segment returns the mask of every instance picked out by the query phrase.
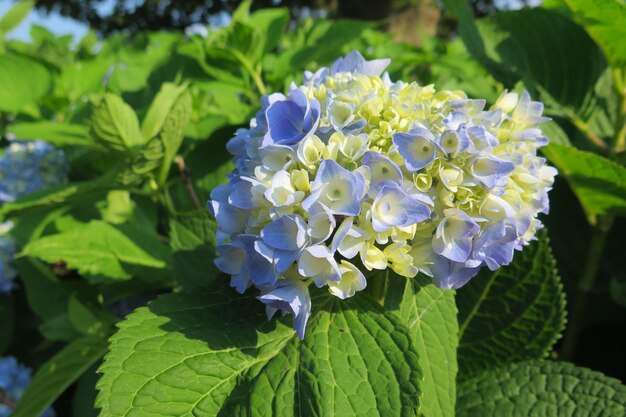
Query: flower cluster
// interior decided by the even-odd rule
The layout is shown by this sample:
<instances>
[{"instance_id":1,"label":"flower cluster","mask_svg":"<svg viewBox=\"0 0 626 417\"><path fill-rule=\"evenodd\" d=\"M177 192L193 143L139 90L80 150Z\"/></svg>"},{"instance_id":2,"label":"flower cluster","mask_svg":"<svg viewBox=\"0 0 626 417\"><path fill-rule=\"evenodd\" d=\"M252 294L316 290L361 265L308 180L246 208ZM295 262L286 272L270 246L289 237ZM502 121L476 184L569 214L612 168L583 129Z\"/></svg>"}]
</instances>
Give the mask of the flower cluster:
<instances>
[{"instance_id":1,"label":"flower cluster","mask_svg":"<svg viewBox=\"0 0 626 417\"><path fill-rule=\"evenodd\" d=\"M0 357L0 417L7 417L11 415L15 406L19 401L30 382L31 378L31 370L19 364L13 356ZM54 417L55 415L53 408L48 408L40 417Z\"/></svg>"},{"instance_id":2,"label":"flower cluster","mask_svg":"<svg viewBox=\"0 0 626 417\"><path fill-rule=\"evenodd\" d=\"M14 201L19 197L38 190L60 184L66 181L69 168L63 151L56 149L51 145L43 141L35 141L31 142L12 142L0 159L0 204ZM12 225L8 222L0 224L0 293L9 292L13 287L13 283L16 273L10 264L15 252L15 246L13 240L6 234Z\"/></svg>"},{"instance_id":3,"label":"flower cluster","mask_svg":"<svg viewBox=\"0 0 626 417\"><path fill-rule=\"evenodd\" d=\"M11 261L15 253L15 246L13 240L9 237L0 234L0 293L8 293L13 287L13 281L16 275L16 272L10 264ZM0 230L5 226L0 224Z\"/></svg>"},{"instance_id":4,"label":"flower cluster","mask_svg":"<svg viewBox=\"0 0 626 417\"><path fill-rule=\"evenodd\" d=\"M69 167L64 154L62 150L57 150L51 145L43 141L33 141L31 142L12 142L0 159L0 203L11 202L23 195L45 188L60 184L66 181Z\"/></svg>"},{"instance_id":5,"label":"flower cluster","mask_svg":"<svg viewBox=\"0 0 626 417\"><path fill-rule=\"evenodd\" d=\"M528 94L504 93L490 109L485 109L486 100L472 100L461 91L439 91L416 83L392 82L384 71L390 60L367 61L356 51L325 68L304 74L303 86L292 85L288 95L274 94L262 98L262 107L247 129L240 129L227 146L237 164L226 185L214 188L208 206L218 222L218 268L232 276L231 285L242 293L252 285L260 290L259 300L266 305L269 317L277 311L294 314L294 327L302 338L311 307L308 286L326 287L335 297L348 298L367 287L366 271L391 269L397 274L411 278L420 272L430 276L442 288L460 288L484 266L494 270L511 262L514 253L530 241L541 224L536 215L549 211L548 196L556 171L537 155L537 149L548 142L537 125L544 121L542 103L531 101Z\"/></svg>"}]
</instances>

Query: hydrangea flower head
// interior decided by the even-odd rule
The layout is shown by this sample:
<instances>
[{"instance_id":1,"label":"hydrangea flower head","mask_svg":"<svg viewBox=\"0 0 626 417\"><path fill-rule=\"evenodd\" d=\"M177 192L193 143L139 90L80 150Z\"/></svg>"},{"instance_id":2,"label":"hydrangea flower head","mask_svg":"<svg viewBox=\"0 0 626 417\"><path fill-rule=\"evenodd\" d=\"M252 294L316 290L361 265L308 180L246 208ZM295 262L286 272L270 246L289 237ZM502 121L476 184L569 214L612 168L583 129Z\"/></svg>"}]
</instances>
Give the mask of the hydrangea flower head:
<instances>
[{"instance_id":1,"label":"hydrangea flower head","mask_svg":"<svg viewBox=\"0 0 626 417\"><path fill-rule=\"evenodd\" d=\"M0 158L0 202L11 202L23 195L45 188L60 184L66 181L69 169L64 152L43 141L32 141L27 142L12 142Z\"/></svg>"},{"instance_id":2,"label":"hydrangea flower head","mask_svg":"<svg viewBox=\"0 0 626 417\"><path fill-rule=\"evenodd\" d=\"M326 288L332 295L345 299L366 288L369 271L389 269L408 278L424 272L441 288L459 288L485 267L494 270L511 262L515 251L527 244L542 226L536 215L549 212L548 194L557 172L536 151L548 141L537 126L544 121L542 103L531 101L529 94L504 93L490 109L485 109L486 101L470 99L461 91L436 91L433 86L391 81L384 71L390 60L367 61L355 51L326 68L305 73L303 85L292 85L288 95L274 94L263 98L262 107L247 129L240 129L227 145L236 165L227 184L214 188L208 206L218 222L218 268L232 276L231 284L239 293L256 286L270 317L278 311L295 315L294 328L302 338L311 309L309 285Z\"/></svg>"},{"instance_id":3,"label":"hydrangea flower head","mask_svg":"<svg viewBox=\"0 0 626 417\"><path fill-rule=\"evenodd\" d=\"M0 389L4 397L2 402L0 402L0 417L8 417L13 413L14 405L18 403L24 392L31 380L31 370L19 364L15 358L11 356L0 357ZM40 417L54 417L55 415L53 408L48 408Z\"/></svg>"}]
</instances>

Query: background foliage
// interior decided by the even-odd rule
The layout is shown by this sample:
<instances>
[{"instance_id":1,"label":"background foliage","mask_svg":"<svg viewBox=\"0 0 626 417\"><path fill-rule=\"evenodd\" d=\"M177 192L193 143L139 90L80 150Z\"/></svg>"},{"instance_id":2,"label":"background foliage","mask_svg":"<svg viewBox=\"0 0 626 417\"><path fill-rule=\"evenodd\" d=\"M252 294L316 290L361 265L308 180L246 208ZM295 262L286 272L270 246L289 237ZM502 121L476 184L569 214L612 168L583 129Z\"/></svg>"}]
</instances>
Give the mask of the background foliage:
<instances>
[{"instance_id":1,"label":"background foliage","mask_svg":"<svg viewBox=\"0 0 626 417\"><path fill-rule=\"evenodd\" d=\"M37 417L52 403L60 416L81 416L174 415L181 416L326 415L443 416L557 416L626 415L626 389L616 378L626 381L625 340L626 277L623 253L626 205L626 51L622 37L626 6L617 0L550 0L541 8L491 13L477 20L467 1L446 0L439 36L421 35L421 46L399 41L377 23L350 19L296 20L285 7L249 11L250 4L218 3L232 12L232 22L223 28L210 28L207 38L170 31L144 31L146 23L100 38L92 32L76 43L34 25L29 43L6 38L33 5L30 1L18 3L0 22L0 133L3 141L43 139L65 151L71 165L69 183L33 193L0 207L1 219L15 222L11 234L20 250L13 263L19 274L18 289L0 296L0 355L14 355L38 371L12 416ZM423 277L410 281L391 276L382 305L364 294L342 303L319 294L305 341L300 341L284 320L267 322L259 304L234 295L213 265L216 226L203 207L211 191L233 167L224 146L237 127L245 125L257 109L262 94L284 90L306 70L325 65L354 48L371 58L391 57L391 79L415 80L494 101L502 89L528 90L545 104L552 121L544 125L551 142L544 154L560 171L545 232L508 267L494 273L485 271L458 292L441 291ZM116 28L91 22L88 7L84 18L104 33ZM183 27L192 18L183 14L179 23L164 23L164 27Z\"/></svg>"}]
</instances>

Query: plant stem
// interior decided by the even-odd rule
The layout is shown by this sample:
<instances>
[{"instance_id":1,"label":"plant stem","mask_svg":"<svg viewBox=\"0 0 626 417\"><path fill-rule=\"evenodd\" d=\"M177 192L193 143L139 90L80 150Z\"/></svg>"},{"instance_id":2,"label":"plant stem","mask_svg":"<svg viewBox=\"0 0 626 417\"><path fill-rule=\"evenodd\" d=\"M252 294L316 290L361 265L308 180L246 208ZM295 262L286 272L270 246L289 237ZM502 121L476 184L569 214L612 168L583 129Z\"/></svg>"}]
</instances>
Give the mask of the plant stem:
<instances>
[{"instance_id":1,"label":"plant stem","mask_svg":"<svg viewBox=\"0 0 626 417\"><path fill-rule=\"evenodd\" d=\"M572 110L566 109L565 113L570 119L576 128L591 142L598 147L604 151L608 151L608 146L606 142L592 131L592 130L586 122L575 114Z\"/></svg>"},{"instance_id":2,"label":"plant stem","mask_svg":"<svg viewBox=\"0 0 626 417\"><path fill-rule=\"evenodd\" d=\"M258 90L261 95L266 95L267 91L265 86L259 74L252 66L249 60L242 54L236 50L232 50L231 52L243 66L252 78Z\"/></svg>"},{"instance_id":3,"label":"plant stem","mask_svg":"<svg viewBox=\"0 0 626 417\"><path fill-rule=\"evenodd\" d=\"M175 162L177 165L185 190L193 204L196 209L201 208L201 204L195 192L191 179L190 172L186 166L184 159L180 156L175 157Z\"/></svg>"},{"instance_id":4,"label":"plant stem","mask_svg":"<svg viewBox=\"0 0 626 417\"><path fill-rule=\"evenodd\" d=\"M373 274L367 278L369 291L371 296L374 300L381 305L384 305L385 292L388 276L388 271L384 270Z\"/></svg>"},{"instance_id":5,"label":"plant stem","mask_svg":"<svg viewBox=\"0 0 626 417\"><path fill-rule=\"evenodd\" d=\"M605 243L613 222L613 216L598 217L598 223L592 228L592 234L586 262L572 303L569 320L570 325L565 335L561 349L561 355L563 359L571 361L575 354L579 336L583 327L582 323L585 313L589 293L592 292L601 265Z\"/></svg>"}]
</instances>

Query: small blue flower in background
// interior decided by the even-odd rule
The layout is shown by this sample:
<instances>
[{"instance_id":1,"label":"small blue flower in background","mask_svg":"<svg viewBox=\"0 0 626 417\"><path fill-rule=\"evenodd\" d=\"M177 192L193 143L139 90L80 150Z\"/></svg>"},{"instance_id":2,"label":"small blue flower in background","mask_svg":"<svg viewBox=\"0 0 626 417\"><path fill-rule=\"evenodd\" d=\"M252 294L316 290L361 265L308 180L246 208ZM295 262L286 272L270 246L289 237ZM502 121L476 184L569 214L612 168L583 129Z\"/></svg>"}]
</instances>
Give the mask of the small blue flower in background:
<instances>
[{"instance_id":1,"label":"small blue flower in background","mask_svg":"<svg viewBox=\"0 0 626 417\"><path fill-rule=\"evenodd\" d=\"M18 403L31 380L31 370L18 363L16 359L10 355L6 357L0 357L0 417L9 417ZM48 408L40 417L54 417L55 415L53 408Z\"/></svg>"},{"instance_id":2,"label":"small blue flower in background","mask_svg":"<svg viewBox=\"0 0 626 417\"><path fill-rule=\"evenodd\" d=\"M14 241L10 238L6 236L0 236L0 293L8 293L14 287L13 281L16 275L16 271L12 267L10 263L15 253L15 248Z\"/></svg>"},{"instance_id":3,"label":"small blue flower in background","mask_svg":"<svg viewBox=\"0 0 626 417\"><path fill-rule=\"evenodd\" d=\"M0 203L11 202L24 195L46 188L64 183L67 179L69 168L64 152L43 141L33 141L31 142L14 142L9 145L0 159Z\"/></svg>"},{"instance_id":4,"label":"small blue flower in background","mask_svg":"<svg viewBox=\"0 0 626 417\"><path fill-rule=\"evenodd\" d=\"M367 60L356 50L337 60L331 67L305 73L303 85L291 84L289 96L277 93L261 98L261 108L247 129L240 129L227 146L237 167L229 177L228 184L214 188L209 206L218 223L218 268L231 276L231 286L241 293L254 286L270 317L277 311L294 316L294 330L302 339L311 307L309 288L312 284L343 300L367 287L366 271L392 269L396 274L412 279L418 272L429 276L441 288L460 288L484 267L495 270L512 262L515 250L522 250L543 226L537 214L549 212L548 194L557 173L536 151L548 143L537 124L546 121L541 103L531 101L529 94L504 93L487 111L485 100L468 98L463 92L442 90L403 81L392 82L385 70L391 61L387 59Z\"/></svg>"}]
</instances>

